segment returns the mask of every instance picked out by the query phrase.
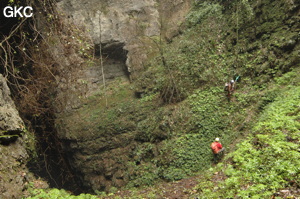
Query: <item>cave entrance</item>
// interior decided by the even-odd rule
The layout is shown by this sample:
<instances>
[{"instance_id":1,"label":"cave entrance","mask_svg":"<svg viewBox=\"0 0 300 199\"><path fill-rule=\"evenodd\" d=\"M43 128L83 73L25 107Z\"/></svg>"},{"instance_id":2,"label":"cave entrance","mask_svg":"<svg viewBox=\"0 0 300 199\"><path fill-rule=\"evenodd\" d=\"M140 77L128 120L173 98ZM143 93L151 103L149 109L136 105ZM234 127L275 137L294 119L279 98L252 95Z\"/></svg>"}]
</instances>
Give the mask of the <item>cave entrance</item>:
<instances>
[{"instance_id":1,"label":"cave entrance","mask_svg":"<svg viewBox=\"0 0 300 199\"><path fill-rule=\"evenodd\" d=\"M109 81L116 78L125 78L123 79L129 80L130 76L130 73L126 65L127 55L128 51L124 49L125 44L121 42L109 42L111 43L102 44L102 53L104 72L106 81ZM95 55L99 60L99 65L100 63L100 44L96 44L95 47Z\"/></svg>"},{"instance_id":2,"label":"cave entrance","mask_svg":"<svg viewBox=\"0 0 300 199\"><path fill-rule=\"evenodd\" d=\"M89 192L89 190L84 189L68 161L68 154L64 151L63 146L64 145L63 141L58 138L54 123L55 119L53 112L49 111L44 114L38 117L34 117L30 118L30 122L35 134L36 144L36 151L38 156L32 161L31 161L26 165L29 169L36 177L40 177L47 181L48 185L52 188L64 189L69 191L76 195L82 193Z\"/></svg>"},{"instance_id":3,"label":"cave entrance","mask_svg":"<svg viewBox=\"0 0 300 199\"><path fill-rule=\"evenodd\" d=\"M32 64L22 52L22 49L30 49L34 44L31 40L39 40L39 38L33 36L34 30L31 29L33 23L36 23L30 18L24 18L14 17L8 18L4 16L3 9L12 2L9 0L1 0L0 3L1 8L0 15L0 42L3 42L2 47L6 49L9 56L9 64L5 63L5 60L0 60L0 73L7 77L12 96L19 111L21 117L28 127L34 132L35 145L35 150L37 157L33 157L27 164L29 171L33 173L36 177L40 177L47 181L50 187L61 188L68 190L76 194L84 192L81 187L80 182L78 181L67 160L67 155L63 150L62 142L58 139L54 123L55 117L53 109L50 104L46 104L41 108L46 110L41 114L34 115L26 112L27 107L17 102L23 100L20 96L20 86L26 87L25 81L32 81L28 78L34 78L36 74L31 70ZM25 1L14 1L20 6L27 6ZM0 47L0 56L4 58L5 51ZM46 83L43 91L46 93L50 88L46 87L51 85ZM42 98L37 102L41 104L49 99L46 98ZM17 77L13 75L12 69L18 69ZM10 64L14 68L9 68Z\"/></svg>"}]
</instances>

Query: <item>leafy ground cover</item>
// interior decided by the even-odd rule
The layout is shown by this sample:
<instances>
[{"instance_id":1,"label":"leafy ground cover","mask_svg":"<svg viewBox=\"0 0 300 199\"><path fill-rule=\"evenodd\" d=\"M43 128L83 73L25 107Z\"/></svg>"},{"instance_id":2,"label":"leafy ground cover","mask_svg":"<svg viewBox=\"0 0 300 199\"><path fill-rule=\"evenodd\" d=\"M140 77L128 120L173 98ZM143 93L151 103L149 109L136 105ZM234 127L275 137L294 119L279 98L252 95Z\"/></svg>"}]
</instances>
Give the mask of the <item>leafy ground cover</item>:
<instances>
[{"instance_id":1,"label":"leafy ground cover","mask_svg":"<svg viewBox=\"0 0 300 199\"><path fill-rule=\"evenodd\" d=\"M196 4L193 12L188 16L187 29L170 43L161 45L164 54L157 57L150 61L140 79L133 86L142 88L143 95L140 100L133 97L129 87L121 87L109 96L110 108L104 110L103 95L90 99L78 115L84 119L79 127L89 124L101 127L94 133L106 132L106 127L123 129L128 124L134 124L125 130L134 130L135 139L140 144L131 152L133 158L126 164L128 168L127 172L130 179L126 190L122 191L113 187L110 194L97 197L108 198L234 198L267 198L280 196L280 190L289 190L292 196L298 194L299 182L297 178L299 174L299 65L286 57L285 39L280 45L275 45L278 35L270 31L263 36L253 35L247 25L236 27L236 23L233 19L238 15L238 10L228 16L216 1L215 3ZM221 137L227 153L225 160L214 168L211 162L212 156L209 146L215 137ZM235 73L241 74L242 80L237 83L237 88L229 103L223 91L223 84L233 77ZM250 23L245 14L239 15L241 23ZM239 42L234 28L240 28L245 34L239 33ZM156 185L143 189L137 189L140 185L149 186ZM291 60L297 60L295 53L291 55ZM295 36L295 32L291 31L289 38ZM280 29L282 35L289 31ZM241 4L230 5L235 8ZM77 132L84 132L80 128Z\"/></svg>"},{"instance_id":2,"label":"leafy ground cover","mask_svg":"<svg viewBox=\"0 0 300 199\"><path fill-rule=\"evenodd\" d=\"M176 140L181 146L173 150L177 159L172 162L172 171L177 173L172 175L174 182L162 182L148 188L115 190L108 194L102 193L97 196L88 195L75 196L85 198L183 198L267 198L274 197L280 198L289 196L291 198L296 197L300 195L299 189L300 159L299 147L300 113L300 90L299 83L298 68L278 78L266 89L260 93L260 100L255 110L260 110L262 112L256 122L252 124L251 130L246 138L241 141L232 152L228 152L224 159L215 167L207 166L207 171L203 171L199 174L194 173L192 177L188 177L187 169L190 173L195 166L199 163L197 157L193 152L199 152L200 145L193 144L193 138L199 139L199 135L195 133L183 135L180 139ZM51 190L36 190L32 192L32 198L45 198L54 196L76 198L70 194L68 196L65 191ZM194 106L195 110L202 111L205 107ZM189 159L182 155L186 149L189 154ZM174 178L179 175L186 175L178 177L180 178L186 177L181 180ZM212 111L211 114L220 114L216 111ZM195 98L199 93L195 92ZM184 164L179 167L180 163Z\"/></svg>"},{"instance_id":3,"label":"leafy ground cover","mask_svg":"<svg viewBox=\"0 0 300 199\"><path fill-rule=\"evenodd\" d=\"M197 186L202 198L268 198L272 196L276 196L278 190L283 189L288 189L295 190L299 189L300 159L299 147L300 129L299 115L300 99L300 86L289 89L278 96L273 103L267 106L264 112L260 117L258 122L253 128L253 133L245 140L238 144L236 151L227 156L227 162L219 165L220 172L226 174L226 180L215 184L211 181L201 183Z\"/></svg>"}]
</instances>

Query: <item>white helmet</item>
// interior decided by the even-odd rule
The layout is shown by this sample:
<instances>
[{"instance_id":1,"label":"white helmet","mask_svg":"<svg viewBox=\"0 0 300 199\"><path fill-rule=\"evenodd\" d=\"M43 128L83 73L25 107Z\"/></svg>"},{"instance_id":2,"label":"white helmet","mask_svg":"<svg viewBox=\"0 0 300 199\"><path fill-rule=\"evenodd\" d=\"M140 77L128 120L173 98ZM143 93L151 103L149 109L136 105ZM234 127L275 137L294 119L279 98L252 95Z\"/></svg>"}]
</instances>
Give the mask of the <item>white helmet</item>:
<instances>
[{"instance_id":1,"label":"white helmet","mask_svg":"<svg viewBox=\"0 0 300 199\"><path fill-rule=\"evenodd\" d=\"M234 83L234 80L230 80L230 83Z\"/></svg>"},{"instance_id":2,"label":"white helmet","mask_svg":"<svg viewBox=\"0 0 300 199\"><path fill-rule=\"evenodd\" d=\"M214 139L216 140L214 141L217 141L218 143L219 139L218 137Z\"/></svg>"}]
</instances>

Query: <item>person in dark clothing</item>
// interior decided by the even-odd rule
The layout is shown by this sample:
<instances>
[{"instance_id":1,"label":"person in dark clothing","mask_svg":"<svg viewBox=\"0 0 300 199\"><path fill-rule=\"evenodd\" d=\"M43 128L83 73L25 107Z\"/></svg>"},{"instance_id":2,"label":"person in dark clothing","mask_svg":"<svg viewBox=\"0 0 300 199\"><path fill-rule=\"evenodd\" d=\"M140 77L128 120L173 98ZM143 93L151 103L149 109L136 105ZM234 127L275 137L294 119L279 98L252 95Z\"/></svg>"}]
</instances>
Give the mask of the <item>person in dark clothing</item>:
<instances>
[{"instance_id":1,"label":"person in dark clothing","mask_svg":"<svg viewBox=\"0 0 300 199\"><path fill-rule=\"evenodd\" d=\"M235 87L235 82L234 80L230 80L230 81L229 83L225 83L224 92L225 90L228 101L230 101L231 95L233 94Z\"/></svg>"}]
</instances>

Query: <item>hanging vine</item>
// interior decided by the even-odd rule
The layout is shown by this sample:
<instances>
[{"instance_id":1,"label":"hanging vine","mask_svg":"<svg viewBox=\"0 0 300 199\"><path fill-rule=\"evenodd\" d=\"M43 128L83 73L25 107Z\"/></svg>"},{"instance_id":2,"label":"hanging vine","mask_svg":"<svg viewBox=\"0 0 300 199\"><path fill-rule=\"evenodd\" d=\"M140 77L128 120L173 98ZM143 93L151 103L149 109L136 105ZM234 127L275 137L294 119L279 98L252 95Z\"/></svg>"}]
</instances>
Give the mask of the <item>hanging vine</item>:
<instances>
[{"instance_id":1,"label":"hanging vine","mask_svg":"<svg viewBox=\"0 0 300 199\"><path fill-rule=\"evenodd\" d=\"M54 104L54 100L56 96L59 74L69 70L79 63L78 59L70 59L70 65L63 65L59 59L64 56L67 57L71 51L79 52L78 57L82 59L89 59L93 54L89 38L82 36L80 27L73 24L68 24L58 12L56 9L56 0L33 0L19 1L9 0L10 6L29 6L33 7L33 15L29 18L19 18L11 21L15 24L5 27L9 29L6 34L1 29L0 42L0 71L7 80L9 86L12 92L13 97L21 116L29 130L35 132L37 143L36 150L41 154L34 166L36 171L42 173L46 173L50 183L54 186L64 188L72 187L72 190L80 189L76 182L75 177L70 166L67 161L65 153L62 148L62 142L58 139L54 125L56 108ZM53 48L60 48L62 54L54 54Z\"/></svg>"}]
</instances>

